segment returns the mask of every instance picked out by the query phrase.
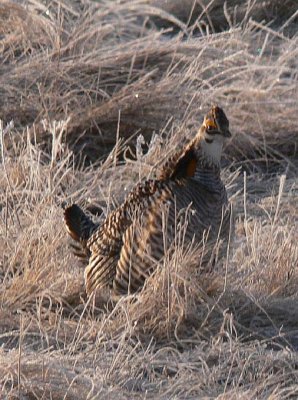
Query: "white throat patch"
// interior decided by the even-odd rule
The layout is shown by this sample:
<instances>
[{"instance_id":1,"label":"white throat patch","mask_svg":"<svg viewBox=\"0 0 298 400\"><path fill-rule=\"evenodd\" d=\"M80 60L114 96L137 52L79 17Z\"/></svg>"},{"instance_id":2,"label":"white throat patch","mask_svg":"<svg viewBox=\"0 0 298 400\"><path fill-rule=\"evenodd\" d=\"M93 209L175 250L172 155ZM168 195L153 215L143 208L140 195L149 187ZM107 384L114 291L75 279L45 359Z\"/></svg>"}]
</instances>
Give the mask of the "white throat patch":
<instances>
[{"instance_id":1,"label":"white throat patch","mask_svg":"<svg viewBox=\"0 0 298 400\"><path fill-rule=\"evenodd\" d=\"M219 166L221 157L224 139L223 136L219 135L206 135L208 140L212 140L212 144L205 141L205 139L202 140L201 145L202 150L207 160Z\"/></svg>"}]
</instances>

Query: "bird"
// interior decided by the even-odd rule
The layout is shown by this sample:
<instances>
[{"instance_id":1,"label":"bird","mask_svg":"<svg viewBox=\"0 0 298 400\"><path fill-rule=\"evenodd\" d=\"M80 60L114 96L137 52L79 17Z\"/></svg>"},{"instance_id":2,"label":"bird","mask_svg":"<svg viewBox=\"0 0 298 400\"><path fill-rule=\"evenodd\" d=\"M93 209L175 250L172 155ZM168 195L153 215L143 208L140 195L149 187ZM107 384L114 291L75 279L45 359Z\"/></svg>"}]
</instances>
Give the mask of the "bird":
<instances>
[{"instance_id":1,"label":"bird","mask_svg":"<svg viewBox=\"0 0 298 400\"><path fill-rule=\"evenodd\" d=\"M108 286L116 297L137 292L143 287L146 280L155 269L175 240L179 226L184 221L183 243L215 243L218 239L227 240L229 234L231 210L225 186L220 177L220 161L224 143L230 138L229 121L222 108L214 104L204 117L203 122L194 137L180 150L168 158L157 172L155 178L138 183L127 196L124 202L108 214L102 224L94 223L77 204L72 204L64 210L64 219L67 231L79 245L88 261L85 270L85 288L88 296Z\"/></svg>"}]
</instances>

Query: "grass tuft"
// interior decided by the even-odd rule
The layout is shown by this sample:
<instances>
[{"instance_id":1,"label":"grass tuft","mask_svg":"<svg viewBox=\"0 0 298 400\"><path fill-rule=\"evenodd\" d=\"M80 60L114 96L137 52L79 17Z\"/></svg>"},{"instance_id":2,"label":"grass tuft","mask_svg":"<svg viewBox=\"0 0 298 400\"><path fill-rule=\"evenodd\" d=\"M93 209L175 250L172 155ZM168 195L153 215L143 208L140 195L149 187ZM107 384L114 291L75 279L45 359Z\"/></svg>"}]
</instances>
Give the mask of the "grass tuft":
<instances>
[{"instance_id":1,"label":"grass tuft","mask_svg":"<svg viewBox=\"0 0 298 400\"><path fill-rule=\"evenodd\" d=\"M193 2L117 1L53 1L29 0L25 3L6 1L0 4L0 284L0 397L32 399L141 398L284 399L297 397L297 336L298 239L297 140L297 14L295 1L228 2L224 10L219 1ZM84 292L83 267L71 253L63 222L63 206L74 201L95 215L94 219L101 220L122 201L131 188L142 179L153 176L165 158L195 134L206 108L215 101L224 108L230 121L233 137L226 149L222 173L235 213L235 233L225 254L211 270L199 270L200 249L192 247L183 250L177 245L160 264L139 295L123 297L116 304L105 293L88 301Z\"/></svg>"}]
</instances>

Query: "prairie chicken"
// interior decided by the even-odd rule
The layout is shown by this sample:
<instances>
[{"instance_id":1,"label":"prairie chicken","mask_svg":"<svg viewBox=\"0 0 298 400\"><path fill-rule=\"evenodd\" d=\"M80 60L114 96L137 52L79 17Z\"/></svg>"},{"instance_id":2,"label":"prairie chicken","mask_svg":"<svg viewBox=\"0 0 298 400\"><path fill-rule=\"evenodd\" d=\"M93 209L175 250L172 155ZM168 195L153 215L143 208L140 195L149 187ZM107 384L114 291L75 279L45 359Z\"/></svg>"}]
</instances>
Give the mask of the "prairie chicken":
<instances>
[{"instance_id":1,"label":"prairie chicken","mask_svg":"<svg viewBox=\"0 0 298 400\"><path fill-rule=\"evenodd\" d=\"M152 271L157 262L161 260L177 234L177 221L183 219L186 223L186 229L183 238L184 243L201 242L207 237L208 243L220 238L225 239L229 233L230 221L230 209L225 188L220 176L220 160L224 141L231 136L228 119L221 108L213 106L206 116L197 134L184 149L168 159L155 180L148 180L137 185L129 194L123 204L109 214L101 226L92 222L78 206L74 204L66 208L64 216L67 229L72 238L80 243L89 261L85 271L86 294L90 295L94 290L108 286L112 287L114 294L117 295L135 292L143 286L145 280ZM189 211L186 219L185 210Z\"/></svg>"}]
</instances>

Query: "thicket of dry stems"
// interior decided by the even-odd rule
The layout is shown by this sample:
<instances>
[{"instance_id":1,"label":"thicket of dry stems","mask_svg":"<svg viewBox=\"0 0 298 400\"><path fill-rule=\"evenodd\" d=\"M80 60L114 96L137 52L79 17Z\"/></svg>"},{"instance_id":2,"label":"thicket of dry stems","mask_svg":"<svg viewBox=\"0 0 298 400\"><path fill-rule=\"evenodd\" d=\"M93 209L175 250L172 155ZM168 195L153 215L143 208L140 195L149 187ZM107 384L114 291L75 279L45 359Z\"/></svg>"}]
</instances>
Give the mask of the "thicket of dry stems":
<instances>
[{"instance_id":1,"label":"thicket of dry stems","mask_svg":"<svg viewBox=\"0 0 298 400\"><path fill-rule=\"evenodd\" d=\"M25 2L1 2L0 7L0 90L1 143L0 202L0 397L29 399L158 398L277 399L298 397L298 309L297 305L298 273L297 111L298 99L297 80L298 60L297 11L294 1L232 2L224 10L220 1L200 1L195 8L186 0L182 11L179 2L168 3L149 1L60 1L46 2L29 0ZM230 120L233 137L225 152L223 174L236 215L235 234L226 257L218 262L213 272L197 273L196 265L201 252L193 247L182 254L178 246L167 258L139 295L123 298L116 304L105 303L103 299L87 302L83 285L83 268L71 254L62 219L62 205L74 201L90 209L101 208L103 217L122 200L133 185L152 174L166 156L194 134L207 108L215 101L224 108Z\"/></svg>"}]
</instances>

